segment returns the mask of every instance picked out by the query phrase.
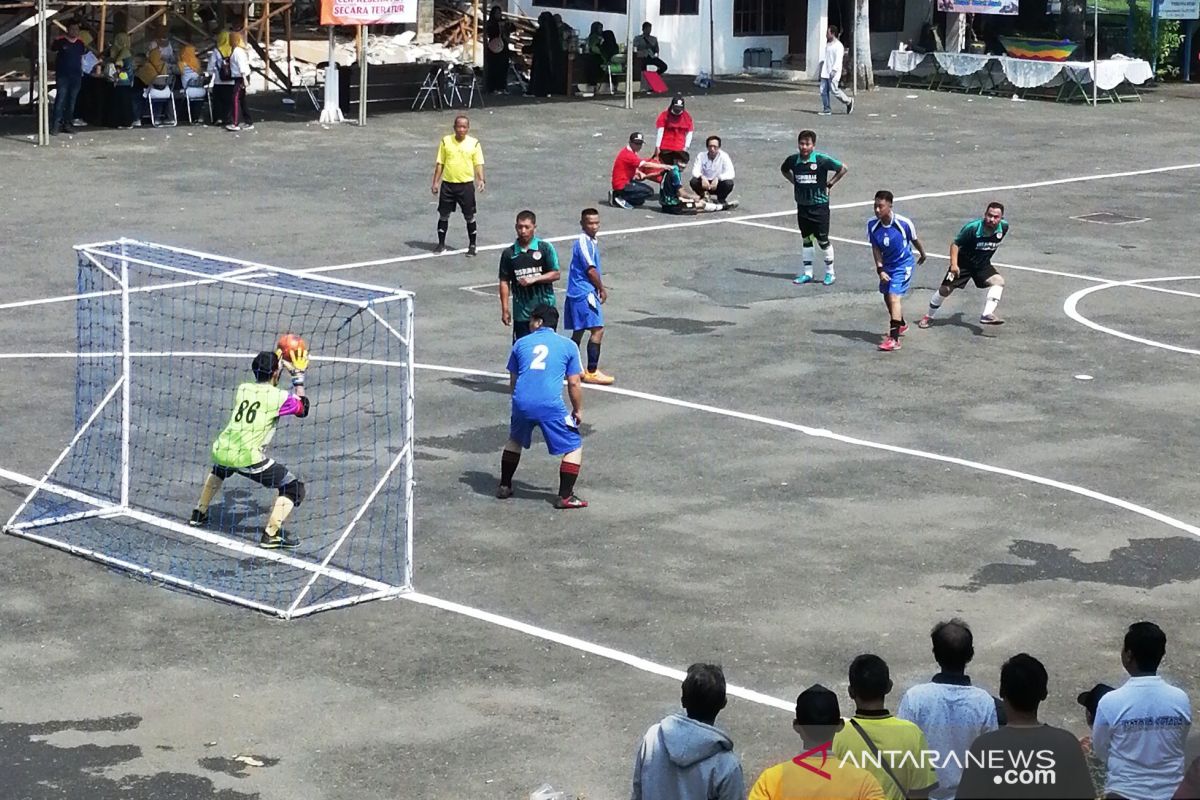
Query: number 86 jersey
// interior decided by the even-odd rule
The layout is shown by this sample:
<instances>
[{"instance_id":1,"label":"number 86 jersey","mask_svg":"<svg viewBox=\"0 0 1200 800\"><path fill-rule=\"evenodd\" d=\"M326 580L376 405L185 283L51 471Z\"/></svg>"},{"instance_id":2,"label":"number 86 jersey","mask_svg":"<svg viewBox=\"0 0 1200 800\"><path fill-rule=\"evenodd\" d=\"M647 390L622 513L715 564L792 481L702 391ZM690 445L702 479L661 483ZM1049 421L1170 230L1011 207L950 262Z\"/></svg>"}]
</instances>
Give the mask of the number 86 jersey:
<instances>
[{"instance_id":1,"label":"number 86 jersey","mask_svg":"<svg viewBox=\"0 0 1200 800\"><path fill-rule=\"evenodd\" d=\"M233 410L227 424L212 445L212 456L215 463L225 467L242 468L259 463L265 459L263 450L272 439L280 416L296 411L287 409L290 404L299 407L299 402L287 391L267 382L260 383L248 381L239 385L236 391Z\"/></svg>"}]
</instances>

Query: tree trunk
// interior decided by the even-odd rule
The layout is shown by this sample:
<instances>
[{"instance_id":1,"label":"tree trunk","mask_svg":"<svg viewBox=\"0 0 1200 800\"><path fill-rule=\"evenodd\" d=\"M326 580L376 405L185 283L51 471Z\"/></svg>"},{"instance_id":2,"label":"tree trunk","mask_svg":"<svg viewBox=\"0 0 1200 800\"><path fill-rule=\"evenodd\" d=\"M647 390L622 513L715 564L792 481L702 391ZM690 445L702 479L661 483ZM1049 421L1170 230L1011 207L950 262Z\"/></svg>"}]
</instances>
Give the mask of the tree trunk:
<instances>
[{"instance_id":1,"label":"tree trunk","mask_svg":"<svg viewBox=\"0 0 1200 800\"><path fill-rule=\"evenodd\" d=\"M859 88L868 91L875 88L872 65L870 35L869 10L869 0L855 0L854 23L854 41L855 47L854 68Z\"/></svg>"}]
</instances>

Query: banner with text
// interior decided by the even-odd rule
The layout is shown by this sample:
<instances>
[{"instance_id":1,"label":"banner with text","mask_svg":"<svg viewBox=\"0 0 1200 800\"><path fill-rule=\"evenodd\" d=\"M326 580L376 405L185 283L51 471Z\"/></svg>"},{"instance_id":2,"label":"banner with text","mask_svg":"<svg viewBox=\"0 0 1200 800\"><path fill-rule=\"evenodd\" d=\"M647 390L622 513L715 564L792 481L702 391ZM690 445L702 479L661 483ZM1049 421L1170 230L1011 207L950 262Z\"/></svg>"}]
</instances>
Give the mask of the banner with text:
<instances>
[{"instance_id":1,"label":"banner with text","mask_svg":"<svg viewBox=\"0 0 1200 800\"><path fill-rule=\"evenodd\" d=\"M321 0L321 25L373 25L403 23L415 23L417 16L417 0Z\"/></svg>"},{"instance_id":2,"label":"banner with text","mask_svg":"<svg viewBox=\"0 0 1200 800\"><path fill-rule=\"evenodd\" d=\"M976 14L1018 15L1019 7L1018 0L937 0L937 9L944 12Z\"/></svg>"}]
</instances>

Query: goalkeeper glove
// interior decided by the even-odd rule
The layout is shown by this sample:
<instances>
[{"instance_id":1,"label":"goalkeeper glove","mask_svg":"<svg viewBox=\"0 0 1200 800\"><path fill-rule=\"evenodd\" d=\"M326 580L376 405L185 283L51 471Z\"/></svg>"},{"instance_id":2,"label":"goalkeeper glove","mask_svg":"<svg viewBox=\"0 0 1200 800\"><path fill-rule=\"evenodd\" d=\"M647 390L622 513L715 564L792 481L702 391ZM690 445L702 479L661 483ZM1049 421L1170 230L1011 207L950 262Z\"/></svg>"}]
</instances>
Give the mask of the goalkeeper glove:
<instances>
[{"instance_id":1,"label":"goalkeeper glove","mask_svg":"<svg viewBox=\"0 0 1200 800\"><path fill-rule=\"evenodd\" d=\"M299 348L292 351L289 355L288 360L294 369L302 372L306 370L309 362L308 351L303 348Z\"/></svg>"}]
</instances>

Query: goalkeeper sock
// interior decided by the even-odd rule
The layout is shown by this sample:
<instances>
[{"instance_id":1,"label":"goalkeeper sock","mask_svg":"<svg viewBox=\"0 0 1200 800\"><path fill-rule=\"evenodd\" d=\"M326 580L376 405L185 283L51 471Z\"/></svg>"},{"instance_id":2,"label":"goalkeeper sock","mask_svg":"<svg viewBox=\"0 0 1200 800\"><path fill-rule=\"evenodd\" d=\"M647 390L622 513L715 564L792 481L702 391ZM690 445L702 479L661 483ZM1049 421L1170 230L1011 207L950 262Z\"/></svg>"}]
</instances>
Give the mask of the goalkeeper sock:
<instances>
[{"instance_id":1,"label":"goalkeeper sock","mask_svg":"<svg viewBox=\"0 0 1200 800\"><path fill-rule=\"evenodd\" d=\"M514 452L507 450L502 451L501 466L501 475L500 484L503 486L511 486L512 480L520 460L521 456L521 452Z\"/></svg>"},{"instance_id":2,"label":"goalkeeper sock","mask_svg":"<svg viewBox=\"0 0 1200 800\"><path fill-rule=\"evenodd\" d=\"M473 217L471 220L467 221L466 226L470 245L476 245L477 241L477 231L478 227L476 221Z\"/></svg>"},{"instance_id":3,"label":"goalkeeper sock","mask_svg":"<svg viewBox=\"0 0 1200 800\"><path fill-rule=\"evenodd\" d=\"M292 499L283 495L279 495L276 499L269 516L265 531L268 535L273 537L279 534L281 528L294 507L294 503Z\"/></svg>"},{"instance_id":4,"label":"goalkeeper sock","mask_svg":"<svg viewBox=\"0 0 1200 800\"><path fill-rule=\"evenodd\" d=\"M196 509L202 513L207 513L209 506L222 485L223 481L211 472L205 479Z\"/></svg>"},{"instance_id":5,"label":"goalkeeper sock","mask_svg":"<svg viewBox=\"0 0 1200 800\"><path fill-rule=\"evenodd\" d=\"M600 357L601 343L589 341L587 345L587 372L597 372Z\"/></svg>"},{"instance_id":6,"label":"goalkeeper sock","mask_svg":"<svg viewBox=\"0 0 1200 800\"><path fill-rule=\"evenodd\" d=\"M563 460L560 465L560 472L559 497L565 499L572 497L575 484L577 480L581 465L577 463L570 463Z\"/></svg>"},{"instance_id":7,"label":"goalkeeper sock","mask_svg":"<svg viewBox=\"0 0 1200 800\"><path fill-rule=\"evenodd\" d=\"M437 225L437 233L439 245L445 245L449 221L448 219L439 218Z\"/></svg>"}]
</instances>

